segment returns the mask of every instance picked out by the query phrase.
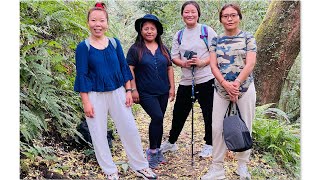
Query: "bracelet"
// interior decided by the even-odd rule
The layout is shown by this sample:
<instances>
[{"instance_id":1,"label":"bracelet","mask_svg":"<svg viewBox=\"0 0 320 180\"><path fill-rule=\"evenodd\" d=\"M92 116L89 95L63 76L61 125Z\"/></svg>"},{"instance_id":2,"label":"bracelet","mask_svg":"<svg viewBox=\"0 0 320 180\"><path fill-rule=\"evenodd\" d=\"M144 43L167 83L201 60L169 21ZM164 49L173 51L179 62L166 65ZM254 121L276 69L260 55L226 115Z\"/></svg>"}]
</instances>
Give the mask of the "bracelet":
<instances>
[{"instance_id":1,"label":"bracelet","mask_svg":"<svg viewBox=\"0 0 320 180\"><path fill-rule=\"evenodd\" d=\"M128 91L132 92L136 90L136 88L130 88L125 90L127 91L125 92L130 92Z\"/></svg>"},{"instance_id":2,"label":"bracelet","mask_svg":"<svg viewBox=\"0 0 320 180\"><path fill-rule=\"evenodd\" d=\"M130 88L131 89L126 89L126 92L132 92L134 90Z\"/></svg>"},{"instance_id":3,"label":"bracelet","mask_svg":"<svg viewBox=\"0 0 320 180\"><path fill-rule=\"evenodd\" d=\"M237 81L241 84L241 80L237 78L234 80Z\"/></svg>"}]
</instances>

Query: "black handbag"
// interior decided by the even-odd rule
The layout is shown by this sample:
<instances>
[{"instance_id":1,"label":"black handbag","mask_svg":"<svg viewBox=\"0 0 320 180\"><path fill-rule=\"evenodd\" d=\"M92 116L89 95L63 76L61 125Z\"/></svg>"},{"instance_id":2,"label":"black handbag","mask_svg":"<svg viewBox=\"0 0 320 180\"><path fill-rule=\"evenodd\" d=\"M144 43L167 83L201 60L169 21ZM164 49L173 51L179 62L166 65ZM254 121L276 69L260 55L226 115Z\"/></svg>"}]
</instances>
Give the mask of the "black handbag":
<instances>
[{"instance_id":1,"label":"black handbag","mask_svg":"<svg viewBox=\"0 0 320 180\"><path fill-rule=\"evenodd\" d=\"M225 117L223 123L223 135L225 142L226 145L229 150L236 152L242 152L252 148L253 144L250 132L247 127L244 121L242 120L240 112L238 107L236 103L230 102L228 109L227 109ZM233 114L230 113L233 111Z\"/></svg>"}]
</instances>

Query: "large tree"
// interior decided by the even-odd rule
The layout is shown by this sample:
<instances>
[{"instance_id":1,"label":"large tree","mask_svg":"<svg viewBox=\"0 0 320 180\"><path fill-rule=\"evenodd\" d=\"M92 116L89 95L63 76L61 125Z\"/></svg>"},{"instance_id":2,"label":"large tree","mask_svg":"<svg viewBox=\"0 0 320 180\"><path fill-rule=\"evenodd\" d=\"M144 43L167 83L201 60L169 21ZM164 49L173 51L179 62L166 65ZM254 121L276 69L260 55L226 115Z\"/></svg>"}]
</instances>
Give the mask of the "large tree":
<instances>
[{"instance_id":1,"label":"large tree","mask_svg":"<svg viewBox=\"0 0 320 180\"><path fill-rule=\"evenodd\" d=\"M257 94L257 104L278 103L281 94L281 90L288 73L300 51L300 1L272 1L269 7L265 18L257 30L255 35L258 47L257 58L257 64L254 72Z\"/></svg>"}]
</instances>

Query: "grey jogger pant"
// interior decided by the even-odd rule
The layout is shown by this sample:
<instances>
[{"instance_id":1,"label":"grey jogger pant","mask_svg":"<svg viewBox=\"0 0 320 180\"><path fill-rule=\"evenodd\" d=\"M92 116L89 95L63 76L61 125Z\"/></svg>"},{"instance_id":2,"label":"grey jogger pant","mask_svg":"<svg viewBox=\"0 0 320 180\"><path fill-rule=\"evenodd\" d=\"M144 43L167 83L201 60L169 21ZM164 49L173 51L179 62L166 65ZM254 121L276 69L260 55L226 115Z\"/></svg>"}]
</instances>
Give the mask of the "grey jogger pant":
<instances>
[{"instance_id":1,"label":"grey jogger pant","mask_svg":"<svg viewBox=\"0 0 320 180\"><path fill-rule=\"evenodd\" d=\"M112 159L111 152L108 145L107 136L107 116L109 112L115 124L118 133L129 161L130 167L134 170L140 170L148 167L148 161L145 159L141 143L141 139L130 107L126 107L125 103L126 99L126 96L124 87L121 87L113 91L107 92L89 92L88 94L90 102L93 106L95 115L94 118L85 117L87 122L92 140L96 157L98 162L102 169L105 174L111 174L117 172L117 168Z\"/></svg>"},{"instance_id":2,"label":"grey jogger pant","mask_svg":"<svg viewBox=\"0 0 320 180\"><path fill-rule=\"evenodd\" d=\"M223 130L223 123L224 117L230 101L226 100L219 96L215 90L214 95L212 118L212 123L213 155L213 164L222 165L224 161L225 154L227 150L227 146L226 145L222 134ZM255 112L256 94L254 83L251 83L246 93L238 100L237 104L242 118L245 122L250 132L252 132L252 124L254 117ZM248 151L240 152L236 153L236 159L240 162L248 163L251 150L246 150Z\"/></svg>"}]
</instances>

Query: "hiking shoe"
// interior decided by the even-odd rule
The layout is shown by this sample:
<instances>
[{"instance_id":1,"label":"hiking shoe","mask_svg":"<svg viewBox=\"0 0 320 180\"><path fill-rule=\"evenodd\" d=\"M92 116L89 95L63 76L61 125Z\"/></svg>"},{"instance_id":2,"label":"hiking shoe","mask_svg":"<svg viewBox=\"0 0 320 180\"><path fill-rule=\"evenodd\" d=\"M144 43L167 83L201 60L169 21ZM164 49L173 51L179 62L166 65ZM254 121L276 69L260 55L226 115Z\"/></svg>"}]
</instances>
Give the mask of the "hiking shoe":
<instances>
[{"instance_id":1,"label":"hiking shoe","mask_svg":"<svg viewBox=\"0 0 320 180\"><path fill-rule=\"evenodd\" d=\"M158 162L159 164L163 164L167 163L167 161L163 155L162 151L158 149L157 150L158 155L157 153L158 158Z\"/></svg>"},{"instance_id":2,"label":"hiking shoe","mask_svg":"<svg viewBox=\"0 0 320 180\"><path fill-rule=\"evenodd\" d=\"M162 152L163 153L167 152L168 151L174 151L178 150L178 146L175 144L177 143L171 144L168 140L166 141L165 142L161 144L160 149Z\"/></svg>"},{"instance_id":3,"label":"hiking shoe","mask_svg":"<svg viewBox=\"0 0 320 180\"><path fill-rule=\"evenodd\" d=\"M202 150L198 155L201 157L211 157L212 155L213 147L210 145L205 144L202 149Z\"/></svg>"},{"instance_id":4,"label":"hiking shoe","mask_svg":"<svg viewBox=\"0 0 320 180\"><path fill-rule=\"evenodd\" d=\"M149 168L144 168L146 169L139 170L135 170L136 175L139 177L141 177L146 180L151 179L157 179L157 175Z\"/></svg>"},{"instance_id":5,"label":"hiking shoe","mask_svg":"<svg viewBox=\"0 0 320 180\"><path fill-rule=\"evenodd\" d=\"M151 149L147 149L146 153L148 162L149 163L149 167L153 169L157 168L158 166L158 162L159 164L158 159L158 152L153 153L149 150Z\"/></svg>"},{"instance_id":6,"label":"hiking shoe","mask_svg":"<svg viewBox=\"0 0 320 180\"><path fill-rule=\"evenodd\" d=\"M112 174L107 175L107 180L119 180L119 177L117 172Z\"/></svg>"},{"instance_id":7,"label":"hiking shoe","mask_svg":"<svg viewBox=\"0 0 320 180\"><path fill-rule=\"evenodd\" d=\"M238 167L236 173L236 174L240 176L240 180L251 180L251 176L249 172L248 171L247 165L244 163L238 163Z\"/></svg>"},{"instance_id":8,"label":"hiking shoe","mask_svg":"<svg viewBox=\"0 0 320 180\"><path fill-rule=\"evenodd\" d=\"M225 174L224 169L222 165L211 165L209 171L205 175L201 177L201 180L216 180L223 179L225 178Z\"/></svg>"}]
</instances>

